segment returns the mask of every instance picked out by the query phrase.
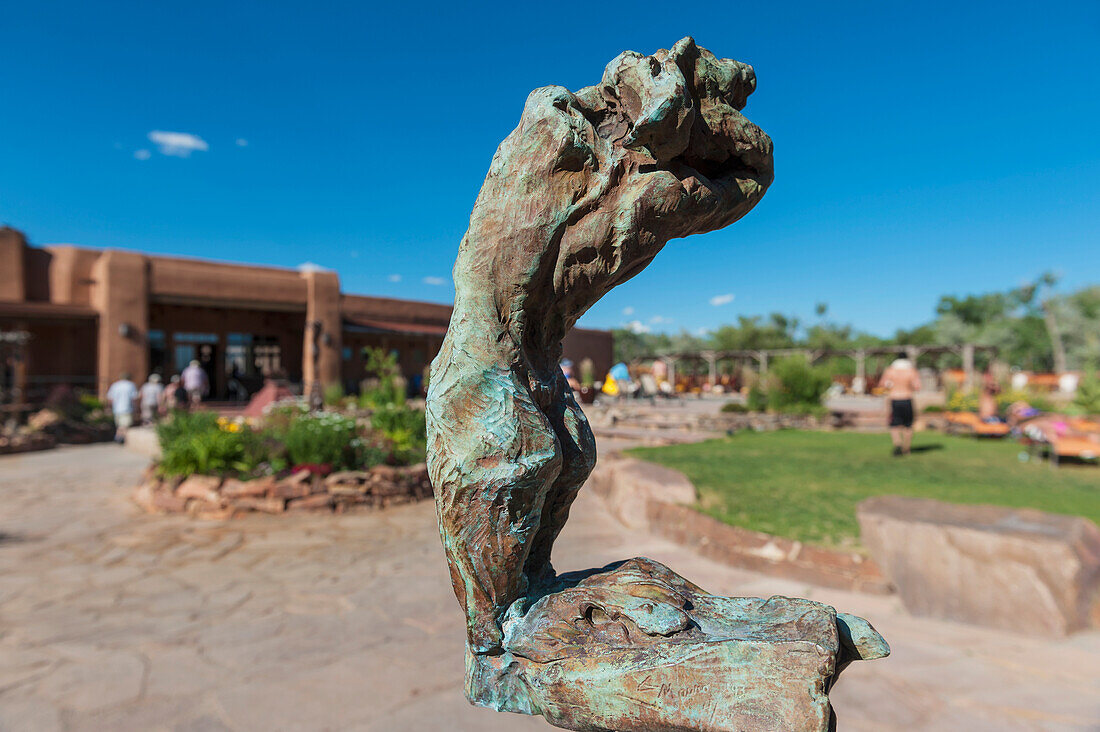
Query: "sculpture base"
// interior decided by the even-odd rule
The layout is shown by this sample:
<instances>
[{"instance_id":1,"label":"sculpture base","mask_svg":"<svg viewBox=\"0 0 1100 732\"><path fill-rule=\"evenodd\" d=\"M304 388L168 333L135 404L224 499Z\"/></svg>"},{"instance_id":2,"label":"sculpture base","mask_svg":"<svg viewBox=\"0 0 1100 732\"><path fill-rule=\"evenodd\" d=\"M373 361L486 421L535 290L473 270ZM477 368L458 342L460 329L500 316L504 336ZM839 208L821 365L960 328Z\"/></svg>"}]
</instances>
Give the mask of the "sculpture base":
<instances>
[{"instance_id":1,"label":"sculpture base","mask_svg":"<svg viewBox=\"0 0 1100 732\"><path fill-rule=\"evenodd\" d=\"M636 559L592 573L559 577L557 589L511 610L505 626L505 651L499 655L467 655L467 696L473 703L504 711L543 715L554 726L574 730L625 732L785 730L829 730L834 723L827 692L850 660L878 658L890 653L885 641L865 621L808 600L784 598L729 598L710 595L652 560Z\"/></svg>"}]
</instances>

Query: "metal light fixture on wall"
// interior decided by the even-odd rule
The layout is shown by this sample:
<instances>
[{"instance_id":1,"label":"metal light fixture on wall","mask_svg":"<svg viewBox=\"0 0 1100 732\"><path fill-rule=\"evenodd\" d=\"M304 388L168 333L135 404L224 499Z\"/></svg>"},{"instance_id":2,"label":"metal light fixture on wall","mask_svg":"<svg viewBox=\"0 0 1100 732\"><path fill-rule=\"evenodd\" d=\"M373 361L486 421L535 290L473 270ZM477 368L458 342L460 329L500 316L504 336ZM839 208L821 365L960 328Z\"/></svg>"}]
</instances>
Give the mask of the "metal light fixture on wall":
<instances>
[{"instance_id":1,"label":"metal light fixture on wall","mask_svg":"<svg viewBox=\"0 0 1100 732\"><path fill-rule=\"evenodd\" d=\"M118 329L119 334L121 337L129 339L134 335L134 327L130 323L124 322L119 324Z\"/></svg>"}]
</instances>

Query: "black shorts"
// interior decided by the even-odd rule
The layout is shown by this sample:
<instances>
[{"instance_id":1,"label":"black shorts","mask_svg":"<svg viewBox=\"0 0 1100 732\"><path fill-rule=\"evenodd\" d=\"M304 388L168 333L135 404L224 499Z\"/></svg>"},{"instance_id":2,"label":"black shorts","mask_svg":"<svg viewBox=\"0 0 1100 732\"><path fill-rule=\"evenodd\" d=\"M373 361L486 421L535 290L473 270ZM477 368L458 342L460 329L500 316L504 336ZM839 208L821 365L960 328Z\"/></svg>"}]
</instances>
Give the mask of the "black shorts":
<instances>
[{"instance_id":1,"label":"black shorts","mask_svg":"<svg viewBox=\"0 0 1100 732\"><path fill-rule=\"evenodd\" d=\"M911 399L904 399L900 400L891 400L891 405L889 427L912 427L914 419L914 411L913 404Z\"/></svg>"}]
</instances>

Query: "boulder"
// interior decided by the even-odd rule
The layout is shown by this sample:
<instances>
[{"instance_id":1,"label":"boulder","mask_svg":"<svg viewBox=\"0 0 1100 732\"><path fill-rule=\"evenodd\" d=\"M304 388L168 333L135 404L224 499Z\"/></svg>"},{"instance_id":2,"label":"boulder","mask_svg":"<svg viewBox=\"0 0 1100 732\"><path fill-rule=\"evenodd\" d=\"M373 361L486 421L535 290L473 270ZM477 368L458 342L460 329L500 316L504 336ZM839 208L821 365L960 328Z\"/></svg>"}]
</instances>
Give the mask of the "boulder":
<instances>
[{"instance_id":1,"label":"boulder","mask_svg":"<svg viewBox=\"0 0 1100 732\"><path fill-rule=\"evenodd\" d=\"M973 505L958 505L923 499L883 496L866 500L857 507L863 541L896 588L907 610L916 615L930 616L1025 633L1057 637L1100 623L1100 527L1087 519L1032 510Z\"/></svg>"}]
</instances>

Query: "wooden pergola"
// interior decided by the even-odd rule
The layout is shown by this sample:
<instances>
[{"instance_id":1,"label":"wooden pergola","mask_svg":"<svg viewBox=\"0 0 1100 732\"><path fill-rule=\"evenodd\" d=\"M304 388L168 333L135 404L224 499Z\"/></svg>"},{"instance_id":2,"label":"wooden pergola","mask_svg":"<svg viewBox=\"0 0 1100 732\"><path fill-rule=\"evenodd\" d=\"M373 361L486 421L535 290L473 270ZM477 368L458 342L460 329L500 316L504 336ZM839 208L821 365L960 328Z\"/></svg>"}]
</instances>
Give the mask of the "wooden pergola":
<instances>
[{"instance_id":1,"label":"wooden pergola","mask_svg":"<svg viewBox=\"0 0 1100 732\"><path fill-rule=\"evenodd\" d=\"M862 393L866 380L866 362L869 357L885 355L908 358L915 363L920 356L928 354L953 354L961 357L964 374L964 388L969 389L974 386L975 366L975 355L981 351L995 356L998 351L997 346L985 346L968 343L953 345L913 345L879 346L852 349L808 348L755 349L735 350L705 350L639 357L635 362L645 360L661 360L668 366L670 382L675 383L675 370L677 362L688 361L702 361L708 364L708 380L712 388L717 382L719 362L732 359L758 362L760 373L767 373L769 359L798 355L805 356L812 364L825 357L847 357L855 360L857 392Z\"/></svg>"}]
</instances>

